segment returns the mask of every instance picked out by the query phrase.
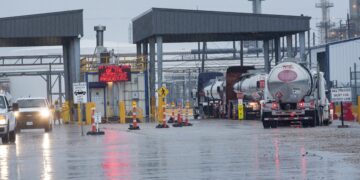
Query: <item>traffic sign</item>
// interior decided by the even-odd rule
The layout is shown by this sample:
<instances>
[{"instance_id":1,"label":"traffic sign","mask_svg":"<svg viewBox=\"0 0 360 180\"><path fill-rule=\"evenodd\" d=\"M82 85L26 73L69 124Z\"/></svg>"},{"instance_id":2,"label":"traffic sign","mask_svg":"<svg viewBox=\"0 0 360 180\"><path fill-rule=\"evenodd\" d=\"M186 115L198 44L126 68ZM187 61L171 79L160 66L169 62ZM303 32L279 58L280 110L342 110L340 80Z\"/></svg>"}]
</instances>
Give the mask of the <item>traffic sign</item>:
<instances>
[{"instance_id":1,"label":"traffic sign","mask_svg":"<svg viewBox=\"0 0 360 180\"><path fill-rule=\"evenodd\" d=\"M74 103L76 104L83 103L87 103L87 83L85 82L81 82L79 83L73 83L73 87Z\"/></svg>"},{"instance_id":2,"label":"traffic sign","mask_svg":"<svg viewBox=\"0 0 360 180\"><path fill-rule=\"evenodd\" d=\"M168 95L169 91L166 87L162 86L164 87L162 87L159 89L158 89L157 93L158 91L158 96L161 97L166 97Z\"/></svg>"},{"instance_id":3,"label":"traffic sign","mask_svg":"<svg viewBox=\"0 0 360 180\"><path fill-rule=\"evenodd\" d=\"M332 88L331 91L331 101L334 102L351 102L352 100L352 93L351 88Z\"/></svg>"},{"instance_id":4,"label":"traffic sign","mask_svg":"<svg viewBox=\"0 0 360 180\"><path fill-rule=\"evenodd\" d=\"M95 113L94 115L94 119L95 123L101 123L101 113Z\"/></svg>"}]
</instances>

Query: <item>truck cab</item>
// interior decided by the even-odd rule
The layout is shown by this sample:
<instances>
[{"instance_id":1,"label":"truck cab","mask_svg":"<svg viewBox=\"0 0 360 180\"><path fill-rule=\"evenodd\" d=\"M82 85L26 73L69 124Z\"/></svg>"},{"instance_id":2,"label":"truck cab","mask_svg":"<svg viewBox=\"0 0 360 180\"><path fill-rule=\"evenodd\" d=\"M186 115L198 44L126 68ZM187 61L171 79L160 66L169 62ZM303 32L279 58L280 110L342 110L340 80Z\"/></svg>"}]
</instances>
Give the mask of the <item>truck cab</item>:
<instances>
[{"instance_id":1,"label":"truck cab","mask_svg":"<svg viewBox=\"0 0 360 180\"><path fill-rule=\"evenodd\" d=\"M3 144L14 143L16 139L16 133L15 131L16 123L14 115L13 110L17 110L12 107L11 107L7 98L5 95L0 94L0 135Z\"/></svg>"}]
</instances>

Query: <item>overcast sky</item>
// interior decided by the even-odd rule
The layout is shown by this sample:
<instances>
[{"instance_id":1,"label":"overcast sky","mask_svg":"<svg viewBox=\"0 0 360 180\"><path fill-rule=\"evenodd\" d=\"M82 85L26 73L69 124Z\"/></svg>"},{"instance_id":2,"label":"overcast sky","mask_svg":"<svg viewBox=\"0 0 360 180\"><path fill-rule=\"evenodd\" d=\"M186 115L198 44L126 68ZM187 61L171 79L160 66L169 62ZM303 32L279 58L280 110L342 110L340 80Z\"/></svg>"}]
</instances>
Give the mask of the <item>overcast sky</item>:
<instances>
[{"instance_id":1,"label":"overcast sky","mask_svg":"<svg viewBox=\"0 0 360 180\"><path fill-rule=\"evenodd\" d=\"M223 11L242 12L251 12L252 8L252 3L247 0L55 0L11 0L9 1L4 1L0 7L0 17L4 17L31 14L78 9L84 9L84 39L95 39L95 33L92 26L100 24L106 25L107 29L105 39L107 41L113 41L118 43L129 42L129 33L128 35L129 24L134 17L153 7L191 9ZM270 14L298 15L303 14L313 17L312 22L312 29L315 29L315 23L319 21L321 16L320 9L315 8L315 3L321 0L267 0L263 2L263 13ZM346 14L348 11L349 4L348 0L330 0L336 5L331 10L331 16L337 23L341 18L345 20Z\"/></svg>"}]
</instances>

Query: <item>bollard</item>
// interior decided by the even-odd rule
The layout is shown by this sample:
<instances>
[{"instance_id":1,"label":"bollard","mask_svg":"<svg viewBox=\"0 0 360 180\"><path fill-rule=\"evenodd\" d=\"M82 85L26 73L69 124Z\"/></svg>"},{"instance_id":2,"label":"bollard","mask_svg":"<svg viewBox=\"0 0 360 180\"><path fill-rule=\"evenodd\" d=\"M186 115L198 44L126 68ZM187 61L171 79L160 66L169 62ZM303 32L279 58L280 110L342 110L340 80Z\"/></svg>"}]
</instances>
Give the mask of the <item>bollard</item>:
<instances>
[{"instance_id":1,"label":"bollard","mask_svg":"<svg viewBox=\"0 0 360 180\"><path fill-rule=\"evenodd\" d=\"M183 123L182 122L182 114L181 116L182 110L182 103L179 104L178 116L177 120L175 124L173 124L173 127L182 127Z\"/></svg>"},{"instance_id":2,"label":"bollard","mask_svg":"<svg viewBox=\"0 0 360 180\"><path fill-rule=\"evenodd\" d=\"M119 104L119 110L120 124L125 124L126 122L126 112L125 103L124 101L120 101Z\"/></svg>"},{"instance_id":3,"label":"bollard","mask_svg":"<svg viewBox=\"0 0 360 180\"><path fill-rule=\"evenodd\" d=\"M133 110L132 114L133 122L134 123L130 124L128 129L131 130L140 130L140 128L137 123L137 120L136 107L137 106L135 101L133 101L132 107L133 105Z\"/></svg>"},{"instance_id":4,"label":"bollard","mask_svg":"<svg viewBox=\"0 0 360 180\"><path fill-rule=\"evenodd\" d=\"M94 115L95 109L96 108L92 108L91 111L91 117L92 131L95 132L96 130L95 122L94 117L95 113Z\"/></svg>"},{"instance_id":5,"label":"bollard","mask_svg":"<svg viewBox=\"0 0 360 180\"><path fill-rule=\"evenodd\" d=\"M172 114L168 121L168 123L174 123L175 119L175 104L173 101L171 106L172 110Z\"/></svg>"},{"instance_id":6,"label":"bollard","mask_svg":"<svg viewBox=\"0 0 360 180\"><path fill-rule=\"evenodd\" d=\"M189 121L189 113L190 103L191 102L187 101L185 109L185 123L182 124L185 126L192 126L191 122L190 124Z\"/></svg>"},{"instance_id":7,"label":"bollard","mask_svg":"<svg viewBox=\"0 0 360 180\"><path fill-rule=\"evenodd\" d=\"M169 128L169 127L166 123L166 105L163 105L163 117L162 124L160 124L155 128Z\"/></svg>"}]
</instances>

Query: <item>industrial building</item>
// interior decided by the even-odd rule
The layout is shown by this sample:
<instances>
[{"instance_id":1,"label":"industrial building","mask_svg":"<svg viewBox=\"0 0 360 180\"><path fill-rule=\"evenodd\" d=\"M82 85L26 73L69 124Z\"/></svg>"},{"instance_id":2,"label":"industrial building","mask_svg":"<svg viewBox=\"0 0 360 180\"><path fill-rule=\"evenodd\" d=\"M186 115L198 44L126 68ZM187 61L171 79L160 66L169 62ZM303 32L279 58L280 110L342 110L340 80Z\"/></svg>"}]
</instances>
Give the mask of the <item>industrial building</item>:
<instances>
[{"instance_id":1,"label":"industrial building","mask_svg":"<svg viewBox=\"0 0 360 180\"><path fill-rule=\"evenodd\" d=\"M354 70L354 65L360 62L360 50L360 37L351 39L329 43L311 48L310 53L312 60L313 58L312 68L317 68L318 62L319 64L320 71L325 72L325 79L327 80L328 88L335 87L351 87L355 88L357 84L354 80L351 83L351 69ZM359 93L354 96L352 97L356 97ZM358 79L353 77L352 79Z\"/></svg>"}]
</instances>

